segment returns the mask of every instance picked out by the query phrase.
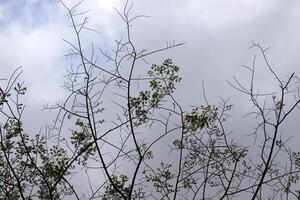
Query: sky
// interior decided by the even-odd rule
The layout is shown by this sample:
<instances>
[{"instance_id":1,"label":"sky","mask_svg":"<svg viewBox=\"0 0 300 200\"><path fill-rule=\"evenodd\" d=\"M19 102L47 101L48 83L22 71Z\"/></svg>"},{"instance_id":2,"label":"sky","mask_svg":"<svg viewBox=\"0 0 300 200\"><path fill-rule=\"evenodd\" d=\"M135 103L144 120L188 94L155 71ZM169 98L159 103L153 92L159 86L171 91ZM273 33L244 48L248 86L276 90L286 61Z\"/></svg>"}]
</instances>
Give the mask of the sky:
<instances>
[{"instance_id":1,"label":"sky","mask_svg":"<svg viewBox=\"0 0 300 200\"><path fill-rule=\"evenodd\" d=\"M251 64L254 55L259 53L254 50L249 50L252 41L259 42L263 47L272 47L268 52L268 58L282 78L294 72L299 72L298 61L299 44L300 40L299 31L300 24L299 1L269 0L229 0L225 1L209 0L190 0L186 1L176 0L167 0L163 1L155 0L135 0L132 14L144 14L151 17L140 19L133 23L132 33L136 45L141 48L152 49L164 47L167 41L185 42L184 46L160 54L150 58L150 63L159 63L166 57L171 57L180 68L183 80L177 91L186 105L202 104L202 81L204 81L206 93L209 100L216 104L219 97L225 98L230 97L240 113L247 112L248 99L242 96L227 84L225 80L232 80L233 75L245 80L249 77L240 66ZM27 107L39 120L41 116L47 118L48 114L41 112L41 108L48 102L53 103L63 99L64 92L60 86L63 84L63 77L70 65L65 56L69 47L62 39L73 41L74 37L64 10L60 4L52 0L1 0L0 5L0 41L1 77L7 77L16 67L23 66L23 78L28 88ZM124 33L124 27L113 7L120 8L125 4L124 0L86 0L81 6L81 10L88 10L89 26L100 32L99 34L89 34L84 43L95 42L104 49L111 49L115 39L120 39ZM257 66L258 74L257 85L268 90L275 85L265 77L271 77L265 71L261 61L261 66ZM74 0L64 1L69 5L75 4ZM30 119L35 123L36 119Z\"/></svg>"},{"instance_id":2,"label":"sky","mask_svg":"<svg viewBox=\"0 0 300 200\"><path fill-rule=\"evenodd\" d=\"M264 47L271 47L267 55L275 71L283 78L294 72L300 74L299 62L300 38L299 32L300 22L300 2L295 0L288 1L282 0L229 0L225 1L209 0L189 0L185 1L177 0L133 0L132 15L144 14L151 17L138 19L134 22L131 30L135 44L140 48L153 49L164 47L167 41L185 42L183 46L149 57L148 63L160 63L167 57L172 58L180 68L183 80L177 90L177 94L184 105L203 105L202 82L204 82L207 97L210 102L217 103L220 97L225 98L230 98L236 109L234 114L238 119L249 111L250 105L247 97L242 95L227 84L225 80L231 80L234 75L246 84L249 76L241 66L246 65L251 65L253 56L257 54L257 73L256 86L262 91L271 91L277 86L263 64L261 55L254 49L248 49L253 41L258 42ZM41 111L44 105L62 100L65 94L62 88L64 75L71 64L65 57L69 47L63 40L74 41L74 36L65 11L60 4L52 0L0 0L0 43L2 47L0 51L0 78L8 77L17 67L22 66L23 72L22 79L28 88L28 93L24 100L29 118L25 117L29 128L38 129L54 117L48 113ZM115 40L124 37L124 25L113 7L122 8L125 2L124 0L85 0L80 7L83 10L88 10L89 26L100 33L89 33L83 38L85 46L93 42L103 49L111 49ZM247 119L242 122L233 120L232 127L239 129L241 123L248 124ZM66 5L74 5L75 0L65 0ZM294 124L293 129L298 130Z\"/></svg>"},{"instance_id":3,"label":"sky","mask_svg":"<svg viewBox=\"0 0 300 200\"><path fill-rule=\"evenodd\" d=\"M242 132L239 136L243 139L245 126L250 129L253 124L246 120L240 120L251 108L248 98L242 95L227 84L225 80L232 80L234 75L246 84L250 77L241 66L252 64L253 56L257 54L257 72L256 87L268 92L272 91L277 86L263 64L261 55L254 49L249 49L253 41L260 43L264 47L272 47L268 50L267 55L275 71L283 78L294 72L300 75L299 59L300 45L300 1L292 0L223 0L133 0L133 14L144 14L151 17L137 20L133 24L132 28L133 40L139 48L153 49L164 47L167 41L185 42L183 46L150 57L148 63L160 63L167 57L172 58L180 68L183 79L176 93L182 103L188 106L204 104L202 89L202 82L204 82L206 95L210 102L217 103L220 97L229 98L234 105L233 119L229 129ZM63 99L65 94L62 88L63 78L71 63L64 57L70 47L62 40L74 41L74 36L65 12L61 5L53 0L0 0L0 78L7 78L17 67L22 66L23 72L21 79L25 82L28 92L24 100L26 105L25 120L29 130L38 131L44 124L49 122L53 119L54 115L41 110L46 103L54 103ZM84 40L85 46L93 42L105 49L110 49L114 44L115 39L120 39L124 34L124 27L120 18L112 7L122 8L125 0L85 0L81 6L82 10L88 10L89 23L90 27L96 29L100 33L88 33ZM300 129L296 114L289 122L289 129L292 135ZM74 4L75 0L65 0L68 5Z\"/></svg>"}]
</instances>

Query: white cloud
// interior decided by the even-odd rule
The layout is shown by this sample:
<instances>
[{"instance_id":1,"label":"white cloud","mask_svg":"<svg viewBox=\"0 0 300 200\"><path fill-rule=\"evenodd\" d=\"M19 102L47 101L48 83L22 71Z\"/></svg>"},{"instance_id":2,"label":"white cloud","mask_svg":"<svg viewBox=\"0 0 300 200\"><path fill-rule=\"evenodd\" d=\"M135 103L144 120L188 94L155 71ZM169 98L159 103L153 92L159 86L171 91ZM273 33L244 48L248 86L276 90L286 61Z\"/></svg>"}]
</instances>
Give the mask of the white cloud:
<instances>
[{"instance_id":1,"label":"white cloud","mask_svg":"<svg viewBox=\"0 0 300 200\"><path fill-rule=\"evenodd\" d=\"M5 11L4 6L1 6L0 4L0 20L4 18L5 16Z\"/></svg>"},{"instance_id":2,"label":"white cloud","mask_svg":"<svg viewBox=\"0 0 300 200\"><path fill-rule=\"evenodd\" d=\"M65 26L62 27L58 24L52 24L34 29L28 30L20 24L10 24L5 30L0 33L0 42L4 48L0 48L1 72L6 72L6 74L11 73L17 66L23 66L24 71L23 78L26 82L29 88L29 95L36 97L31 100L40 103L44 103L50 99L59 98L58 92L56 91L59 87L58 85L65 69L65 65L63 61L63 56L66 49L62 39L66 33Z\"/></svg>"}]
</instances>

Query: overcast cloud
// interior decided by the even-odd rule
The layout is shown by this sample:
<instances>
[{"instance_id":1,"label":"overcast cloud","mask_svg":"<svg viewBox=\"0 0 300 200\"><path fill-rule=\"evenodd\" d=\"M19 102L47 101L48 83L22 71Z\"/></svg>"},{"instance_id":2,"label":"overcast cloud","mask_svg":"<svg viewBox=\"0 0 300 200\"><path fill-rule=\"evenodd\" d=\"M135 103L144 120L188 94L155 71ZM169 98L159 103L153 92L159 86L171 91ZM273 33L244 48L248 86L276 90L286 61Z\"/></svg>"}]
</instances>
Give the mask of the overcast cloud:
<instances>
[{"instance_id":1,"label":"overcast cloud","mask_svg":"<svg viewBox=\"0 0 300 200\"><path fill-rule=\"evenodd\" d=\"M250 65L255 54L260 52L249 50L252 40L260 43L265 47L271 46L268 56L276 71L282 78L294 72L300 76L299 56L300 48L300 1L291 0L168 0L135 0L132 14L148 14L150 18L142 18L133 23L132 32L134 41L139 48L154 49L165 46L166 41L186 42L185 45L149 58L148 63L160 63L167 57L172 58L180 68L183 80L177 91L177 95L185 105L203 105L202 86L204 80L207 99L213 103L217 103L219 97L230 98L235 107L234 117L228 128L242 133L241 138L245 135L245 126L249 131L252 125L246 120L241 121L240 117L249 111L249 103L248 98L242 95L226 84L226 80L232 80L233 74L246 83L249 75L244 72L240 65ZM25 81L28 91L25 101L26 109L23 117L28 130L38 131L45 123L49 123L54 117L47 112L42 112L43 105L47 103L54 103L64 98L64 92L61 87L65 73L71 63L64 57L70 47L62 40L74 41L74 36L64 10L61 5L51 0L0 0L0 78L7 78L17 67L22 66L24 71L21 79ZM86 0L82 5L82 10L90 10L87 14L90 18L89 25L101 33L89 33L84 37L86 46L93 42L104 49L111 49L115 39L120 39L124 33L122 21L112 7L122 8L126 0ZM270 91L277 86L266 72L265 67L261 61L261 57L258 57L257 76L256 82L258 87ZM290 119L291 136L300 129L297 117ZM65 0L68 5L74 4L75 0Z\"/></svg>"},{"instance_id":2,"label":"overcast cloud","mask_svg":"<svg viewBox=\"0 0 300 200\"><path fill-rule=\"evenodd\" d=\"M300 40L299 30L300 24L300 2L295 0L288 1L284 0L228 0L224 1L210 0L150 0L134 0L133 14L143 14L151 16L150 18L140 19L133 24L133 38L138 47L152 49L165 46L166 41L187 42L184 46L175 49L150 58L149 63L159 63L166 57L172 58L181 68L183 81L177 92L186 105L197 104L202 104L202 79L205 83L207 97L215 104L218 97L230 97L238 110L239 117L247 112L248 99L242 96L227 85L225 81L235 75L243 80L248 77L239 66L251 64L255 51L249 49L252 40L260 43L265 47L272 46L268 53L269 59L282 78L294 72L300 74L299 62ZM6 77L17 67L22 66L24 71L22 78L28 87L29 92L25 101L30 112L29 126L37 128L36 124L42 126L45 122L39 119L51 119L48 115L41 111L42 106L48 102L52 103L63 98L62 78L69 65L64 56L69 47L62 39L74 40L72 31L67 20L65 11L60 5L51 0L2 0L0 4L0 42L1 78ZM98 30L101 34L91 33L86 38L86 46L93 42L105 49L109 49L115 39L121 39L124 30L120 19L114 10L113 6L120 8L124 5L124 0L86 0L82 5L82 10L91 9L87 14L90 18L90 27ZM258 73L257 85L263 88L274 87L268 81L263 65L258 61ZM71 5L75 1L67 0L66 3Z\"/></svg>"},{"instance_id":3,"label":"overcast cloud","mask_svg":"<svg viewBox=\"0 0 300 200\"><path fill-rule=\"evenodd\" d=\"M252 40L259 42L266 47L271 46L268 56L275 69L282 77L294 72L300 74L299 62L300 38L299 34L300 20L300 1L270 0L229 0L225 1L209 0L190 0L186 1L178 0L135 0L132 14L144 14L152 17L138 20L132 26L134 42L141 48L153 49L164 46L166 42L174 40L187 43L183 46L152 57L149 63L159 63L166 57L172 58L181 68L183 80L178 92L186 105L202 103L202 80L204 81L208 98L215 103L218 97L231 97L238 109L248 112L244 105L249 102L224 82L235 74L243 80L248 76L242 73L241 64L251 64L253 56L256 52L248 49ZM36 119L48 119L48 114L41 112L42 106L48 102L53 103L63 98L62 78L69 65L64 56L69 47L62 39L74 40L72 31L67 20L65 11L60 5L51 0L2 0L0 4L0 52L1 68L0 78L7 77L16 67L23 66L24 73L22 78L28 87L29 91L26 101L27 107L31 114L28 124L33 125L39 121L41 127L45 122ZM120 39L124 31L121 21L112 7L121 8L125 2L121 0L86 0L82 5L82 10L91 10L87 14L90 18L90 27L95 28L101 34L89 33L86 42L87 46L93 41L103 48L109 50L115 39ZM263 66L258 66L258 86L272 87L267 81ZM71 5L75 1L67 0L67 4ZM187 88L191 88L195 92L191 93Z\"/></svg>"}]
</instances>

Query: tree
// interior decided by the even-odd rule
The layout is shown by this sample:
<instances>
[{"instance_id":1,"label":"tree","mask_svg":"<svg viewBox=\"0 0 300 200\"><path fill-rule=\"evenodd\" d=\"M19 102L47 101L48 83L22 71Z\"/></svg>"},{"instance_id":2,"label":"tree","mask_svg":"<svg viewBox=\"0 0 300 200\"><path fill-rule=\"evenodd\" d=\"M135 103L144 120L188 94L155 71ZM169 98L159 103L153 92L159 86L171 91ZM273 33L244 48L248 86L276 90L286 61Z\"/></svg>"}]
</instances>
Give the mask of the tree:
<instances>
[{"instance_id":1,"label":"tree","mask_svg":"<svg viewBox=\"0 0 300 200\"><path fill-rule=\"evenodd\" d=\"M289 115L297 111L300 100L297 75L293 74L284 79L280 78L268 61L266 51L261 45L254 42L251 47L260 52L267 68L278 86L278 91L266 94L255 89L255 56L251 67L244 66L249 72L249 86L244 86L236 77L229 84L238 91L248 96L254 109L247 116L254 115L257 123L253 133L259 150L251 148L234 139L226 128L233 107L228 100L221 100L219 105L212 105L207 100L202 105L190 107L187 111L176 97L176 85L180 83L179 67L175 65L172 59L167 58L160 64L148 65L147 56L183 45L175 42L168 43L166 47L151 51L137 49L131 34L131 26L134 20L145 16L130 16L131 6L127 0L122 11L116 10L125 24L126 36L121 40L117 40L113 52L100 51L102 57L108 60L105 66L99 64L98 57L93 44L89 50L83 47L82 34L91 30L87 25L87 17L81 21L80 3L70 8L61 0L62 7L66 9L74 32L76 43L66 41L71 47L69 55L75 65L68 72L64 86L68 95L64 102L45 107L58 113L49 135L38 134L34 136L23 131L22 116L24 108L20 97L26 93L26 87L17 82L22 71L19 67L0 88L0 109L1 113L0 136L0 195L1 199L116 199L247 199L300 199L300 192L297 185L299 177L300 153L292 151L287 138L280 136L279 132ZM84 172L88 181L88 185L80 186L74 182L74 177L81 176L79 172ZM250 152L255 152L260 156L252 158ZM90 179L90 173L96 174ZM167 160L165 152L169 152Z\"/></svg>"}]
</instances>

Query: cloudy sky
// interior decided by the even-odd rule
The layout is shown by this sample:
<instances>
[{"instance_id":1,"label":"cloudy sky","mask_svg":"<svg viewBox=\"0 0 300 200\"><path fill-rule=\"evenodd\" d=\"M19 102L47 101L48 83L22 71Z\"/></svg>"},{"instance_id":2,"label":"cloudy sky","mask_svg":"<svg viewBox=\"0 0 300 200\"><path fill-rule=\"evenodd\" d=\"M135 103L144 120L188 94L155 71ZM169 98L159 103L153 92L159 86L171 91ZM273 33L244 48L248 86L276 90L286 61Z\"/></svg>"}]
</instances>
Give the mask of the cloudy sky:
<instances>
[{"instance_id":1,"label":"cloudy sky","mask_svg":"<svg viewBox=\"0 0 300 200\"><path fill-rule=\"evenodd\" d=\"M152 49L164 47L167 41L185 42L185 45L150 58L149 63L159 63L166 57L173 58L176 64L180 65L183 81L178 90L182 100L186 105L195 104L202 104L202 82L204 80L207 96L214 104L219 97L230 97L239 111L239 117L247 112L246 106L249 102L236 91L226 84L226 80L231 80L234 75L245 81L248 76L240 66L251 64L253 57L258 51L248 49L252 40L261 44L265 47L272 47L267 53L271 63L282 78L294 72L300 74L299 62L300 38L299 32L300 22L300 2L295 0L288 1L284 0L229 0L223 1L219 0L150 0L134 0L133 14L148 14L150 18L140 19L133 24L132 30L134 42L141 48ZM62 39L73 41L74 37L64 10L61 5L53 0L0 0L0 61L0 78L7 77L15 68L22 66L24 71L22 78L27 86L29 91L25 101L30 112L30 124L36 124L42 116L46 120L48 115L41 111L44 104L58 101L63 98L64 93L60 86L63 82L63 76L70 65L64 56L67 52L69 47ZM95 42L104 49L110 49L115 39L120 39L124 33L124 26L112 7L122 8L125 0L86 0L82 5L82 10L88 10L89 26L101 32L86 38L85 43ZM270 82L262 64L258 58L257 75L258 73L257 85L267 90L272 90L274 82ZM74 4L75 0L65 0L68 5Z\"/></svg>"},{"instance_id":2,"label":"cloudy sky","mask_svg":"<svg viewBox=\"0 0 300 200\"><path fill-rule=\"evenodd\" d=\"M300 1L295 0L163 0L129 0L134 3L132 14L144 14L151 17L137 20L133 24L132 28L133 40L139 48L153 49L164 47L167 41L186 42L183 46L159 54L149 58L148 63L160 63L167 57L172 58L180 68L183 80L177 91L177 95L182 103L186 105L199 105L204 104L202 93L202 81L204 82L207 97L210 102L217 103L219 97L231 98L231 102L235 105L233 114L235 118L231 121L229 129L238 132L242 132L241 137L245 136L245 127L250 131L253 124L246 120L240 120L241 116L249 112L249 102L247 98L229 86L226 82L236 75L245 85L250 77L241 66L246 65L251 65L253 57L257 53L257 71L256 88L260 88L262 92L272 92L276 85L273 78L266 72L266 68L258 51L249 50L252 41L258 42L264 47L271 47L267 55L274 69L282 78L294 72L300 76L299 56L300 48ZM54 103L64 98L64 90L60 87L63 83L63 77L71 64L65 57L69 47L62 39L73 41L74 36L65 12L61 5L53 0L0 0L0 78L7 78L17 67L22 66L23 74L21 78L29 89L25 98L26 110L24 119L29 130L38 131L45 123L49 123L55 117L47 112L42 112L43 105L47 103ZM115 39L120 39L124 34L124 25L112 7L122 8L126 0L85 0L81 7L83 11L88 9L89 26L101 33L90 33L83 39L86 45L94 42L103 49L110 49L114 44ZM299 129L298 116L290 119L289 129L293 136ZM69 5L74 5L75 0L64 0Z\"/></svg>"}]
</instances>

